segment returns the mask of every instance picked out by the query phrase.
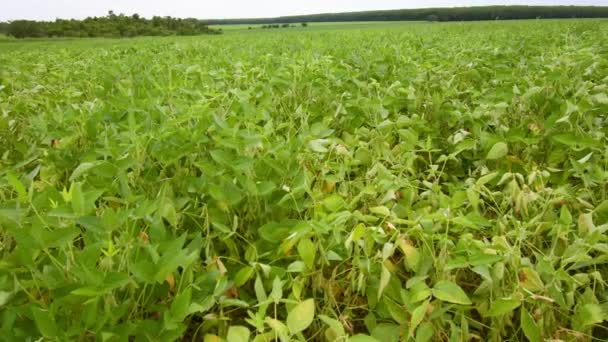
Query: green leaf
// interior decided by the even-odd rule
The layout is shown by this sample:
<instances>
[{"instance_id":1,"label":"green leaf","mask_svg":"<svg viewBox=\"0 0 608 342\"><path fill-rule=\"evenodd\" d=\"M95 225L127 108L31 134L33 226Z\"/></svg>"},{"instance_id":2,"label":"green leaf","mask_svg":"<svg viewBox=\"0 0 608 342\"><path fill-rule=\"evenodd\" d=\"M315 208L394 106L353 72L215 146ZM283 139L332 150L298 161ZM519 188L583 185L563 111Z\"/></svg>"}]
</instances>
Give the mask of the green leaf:
<instances>
[{"instance_id":1,"label":"green leaf","mask_svg":"<svg viewBox=\"0 0 608 342\"><path fill-rule=\"evenodd\" d=\"M4 291L0 291L0 308L1 308L6 304L8 303L15 293L13 292Z\"/></svg>"},{"instance_id":2,"label":"green leaf","mask_svg":"<svg viewBox=\"0 0 608 342\"><path fill-rule=\"evenodd\" d=\"M330 143L330 141L326 139L317 139L309 142L308 145L311 150L318 153L326 153L328 150L326 146Z\"/></svg>"},{"instance_id":3,"label":"green leaf","mask_svg":"<svg viewBox=\"0 0 608 342\"><path fill-rule=\"evenodd\" d=\"M486 159L493 160L501 159L502 158L506 156L508 152L508 146L506 143L502 142L497 142L499 143L494 144L488 153Z\"/></svg>"},{"instance_id":4,"label":"green leaf","mask_svg":"<svg viewBox=\"0 0 608 342\"><path fill-rule=\"evenodd\" d=\"M376 339L383 342L396 342L400 341L400 337L402 328L398 324L383 323L379 323L376 327L372 333L372 336Z\"/></svg>"},{"instance_id":5,"label":"green leaf","mask_svg":"<svg viewBox=\"0 0 608 342\"><path fill-rule=\"evenodd\" d=\"M176 296L173 300L170 311L171 315L173 321L179 322L183 321L188 314L191 302L191 288L187 288L186 290Z\"/></svg>"},{"instance_id":6,"label":"green leaf","mask_svg":"<svg viewBox=\"0 0 608 342\"><path fill-rule=\"evenodd\" d=\"M28 194L26 189L24 185L16 176L11 173L8 173L5 177L7 181L13 188L14 189L18 196L18 200L21 202L26 202L28 199Z\"/></svg>"},{"instance_id":7,"label":"green leaf","mask_svg":"<svg viewBox=\"0 0 608 342\"><path fill-rule=\"evenodd\" d=\"M295 261L290 264L289 264L287 268L287 272L292 273L298 273L302 272L306 270L306 266L304 262L300 261Z\"/></svg>"},{"instance_id":8,"label":"green leaf","mask_svg":"<svg viewBox=\"0 0 608 342\"><path fill-rule=\"evenodd\" d=\"M243 194L240 188L231 181L223 180L223 181L210 185L209 189L209 193L213 199L219 202L224 203L228 205L233 206L237 205L243 198Z\"/></svg>"},{"instance_id":9,"label":"green leaf","mask_svg":"<svg viewBox=\"0 0 608 342\"><path fill-rule=\"evenodd\" d=\"M411 286L410 291L410 300L414 303L420 302L427 299L428 298L432 295L432 292L430 288L423 282L421 282Z\"/></svg>"},{"instance_id":10,"label":"green leaf","mask_svg":"<svg viewBox=\"0 0 608 342\"><path fill-rule=\"evenodd\" d=\"M299 243L297 247L298 252L302 260L308 268L312 270L314 268L316 251L316 247L314 243L308 238L303 238Z\"/></svg>"},{"instance_id":11,"label":"green leaf","mask_svg":"<svg viewBox=\"0 0 608 342\"><path fill-rule=\"evenodd\" d=\"M282 342L286 342L289 341L289 332L287 326L280 321L269 317L266 317L265 322L273 331L276 335L278 335Z\"/></svg>"},{"instance_id":12,"label":"green leaf","mask_svg":"<svg viewBox=\"0 0 608 342\"><path fill-rule=\"evenodd\" d=\"M373 207L369 209L371 213L373 213L382 216L390 216L391 214L391 213L390 209L385 206L376 206L378 207Z\"/></svg>"},{"instance_id":13,"label":"green leaf","mask_svg":"<svg viewBox=\"0 0 608 342\"><path fill-rule=\"evenodd\" d=\"M534 86L530 88L521 96L525 99L528 99L542 92L544 88L539 86Z\"/></svg>"},{"instance_id":14,"label":"green leaf","mask_svg":"<svg viewBox=\"0 0 608 342\"><path fill-rule=\"evenodd\" d=\"M387 267L383 264L382 265L382 270L378 292L377 298L379 299L381 298L384 291L390 280L391 274Z\"/></svg>"},{"instance_id":15,"label":"green leaf","mask_svg":"<svg viewBox=\"0 0 608 342\"><path fill-rule=\"evenodd\" d=\"M575 317L584 327L600 323L604 321L607 318L601 306L597 304L585 304L577 310Z\"/></svg>"},{"instance_id":16,"label":"green leaf","mask_svg":"<svg viewBox=\"0 0 608 342\"><path fill-rule=\"evenodd\" d=\"M573 221L572 215L571 214L567 207L565 205L561 207L560 216L560 222L565 225L569 226Z\"/></svg>"},{"instance_id":17,"label":"green leaf","mask_svg":"<svg viewBox=\"0 0 608 342\"><path fill-rule=\"evenodd\" d=\"M593 212L595 220L594 220L598 225L602 225L608 223L608 200L605 200L598 205L597 205Z\"/></svg>"},{"instance_id":18,"label":"green leaf","mask_svg":"<svg viewBox=\"0 0 608 342\"><path fill-rule=\"evenodd\" d=\"M18 208L9 209L5 208L0 208L0 222L4 220L4 221L15 222L19 222L21 218L21 215L22 211Z\"/></svg>"},{"instance_id":19,"label":"green leaf","mask_svg":"<svg viewBox=\"0 0 608 342\"><path fill-rule=\"evenodd\" d=\"M104 294L106 292L103 290L96 287L90 286L88 287L82 287L74 290L70 292L71 294L79 296L90 297L96 297Z\"/></svg>"},{"instance_id":20,"label":"green leaf","mask_svg":"<svg viewBox=\"0 0 608 342\"><path fill-rule=\"evenodd\" d=\"M323 206L331 212L336 212L344 207L346 204L344 200L341 196L335 194L330 196L323 200Z\"/></svg>"},{"instance_id":21,"label":"green leaf","mask_svg":"<svg viewBox=\"0 0 608 342\"><path fill-rule=\"evenodd\" d=\"M83 216L85 213L85 198L84 194L82 190L82 183L78 182L72 184L71 193L72 195L71 202L73 213L79 216Z\"/></svg>"},{"instance_id":22,"label":"green leaf","mask_svg":"<svg viewBox=\"0 0 608 342\"><path fill-rule=\"evenodd\" d=\"M487 313L487 317L494 317L503 315L511 312L517 308L521 305L521 300L515 299L499 299L492 302L490 309Z\"/></svg>"},{"instance_id":23,"label":"green leaf","mask_svg":"<svg viewBox=\"0 0 608 342\"><path fill-rule=\"evenodd\" d=\"M176 270L180 266L184 268L188 266L198 258L198 251L193 251L189 253L189 249L183 249L182 247L186 237L185 235L182 235L178 238L173 240L171 244L163 254L155 269L156 273L154 279L160 283L164 282L168 275Z\"/></svg>"},{"instance_id":24,"label":"green leaf","mask_svg":"<svg viewBox=\"0 0 608 342\"><path fill-rule=\"evenodd\" d=\"M177 217L177 213L174 206L169 200L166 200L161 203L159 210L159 213L161 217L167 220L171 226L176 227L177 227L178 220Z\"/></svg>"},{"instance_id":25,"label":"green leaf","mask_svg":"<svg viewBox=\"0 0 608 342\"><path fill-rule=\"evenodd\" d=\"M410 336L411 336L418 326L423 320L426 315L430 302L427 300L413 310L410 322Z\"/></svg>"},{"instance_id":26,"label":"green leaf","mask_svg":"<svg viewBox=\"0 0 608 342\"><path fill-rule=\"evenodd\" d=\"M385 296L381 301L393 320L400 325L408 324L409 320L406 310L404 310L403 306L398 304L392 299L387 296Z\"/></svg>"},{"instance_id":27,"label":"green leaf","mask_svg":"<svg viewBox=\"0 0 608 342\"><path fill-rule=\"evenodd\" d=\"M358 334L349 338L349 342L381 342L375 338L368 335Z\"/></svg>"},{"instance_id":28,"label":"green leaf","mask_svg":"<svg viewBox=\"0 0 608 342\"><path fill-rule=\"evenodd\" d=\"M452 303L456 304L467 305L473 304L464 291L456 284L450 281L440 281L433 286L432 292L433 296L443 301Z\"/></svg>"},{"instance_id":29,"label":"green leaf","mask_svg":"<svg viewBox=\"0 0 608 342\"><path fill-rule=\"evenodd\" d=\"M215 298L214 300L213 296L209 296L200 303L191 303L191 304L188 309L188 313L186 314L191 315L197 313L202 313L206 312L212 308L215 303Z\"/></svg>"},{"instance_id":30,"label":"green leaf","mask_svg":"<svg viewBox=\"0 0 608 342\"><path fill-rule=\"evenodd\" d=\"M315 304L313 299L308 299L296 305L288 314L287 319L287 326L291 335L296 334L306 329L313 322L315 310Z\"/></svg>"},{"instance_id":31,"label":"green leaf","mask_svg":"<svg viewBox=\"0 0 608 342\"><path fill-rule=\"evenodd\" d=\"M234 278L234 282L236 287L240 287L242 286L254 275L255 271L253 267L249 266L245 266L238 271Z\"/></svg>"},{"instance_id":32,"label":"green leaf","mask_svg":"<svg viewBox=\"0 0 608 342\"><path fill-rule=\"evenodd\" d=\"M220 304L225 307L233 306L241 308L246 308L250 306L251 305L247 302L239 299L227 298L223 298L220 300Z\"/></svg>"},{"instance_id":33,"label":"green leaf","mask_svg":"<svg viewBox=\"0 0 608 342\"><path fill-rule=\"evenodd\" d=\"M521 316L520 320L521 322L522 328L526 337L527 337L530 342L541 342L542 338L541 331L534 319L528 311L524 307L521 310Z\"/></svg>"},{"instance_id":34,"label":"green leaf","mask_svg":"<svg viewBox=\"0 0 608 342\"><path fill-rule=\"evenodd\" d=\"M277 303L282 299L283 293L283 283L284 283L279 277L275 277L273 281L272 290L269 296L275 303Z\"/></svg>"},{"instance_id":35,"label":"green leaf","mask_svg":"<svg viewBox=\"0 0 608 342\"><path fill-rule=\"evenodd\" d=\"M291 233L291 225L285 222L281 223L273 222L269 222L258 229L259 235L265 240L270 242L277 243L281 242L287 238Z\"/></svg>"},{"instance_id":36,"label":"green leaf","mask_svg":"<svg viewBox=\"0 0 608 342\"><path fill-rule=\"evenodd\" d=\"M605 93L597 93L599 94L595 94L590 97L593 102L600 104L608 104L608 95Z\"/></svg>"},{"instance_id":37,"label":"green leaf","mask_svg":"<svg viewBox=\"0 0 608 342\"><path fill-rule=\"evenodd\" d=\"M54 319L51 315L49 311L38 307L32 307L32 313L37 327L42 335L49 338L58 337L59 335L59 330L55 323Z\"/></svg>"},{"instance_id":38,"label":"green leaf","mask_svg":"<svg viewBox=\"0 0 608 342\"><path fill-rule=\"evenodd\" d=\"M228 330L227 337L227 342L249 342L250 332L248 328L243 326L230 326Z\"/></svg>"},{"instance_id":39,"label":"green leaf","mask_svg":"<svg viewBox=\"0 0 608 342\"><path fill-rule=\"evenodd\" d=\"M346 335L344 328L340 322L325 315L318 315L319 319L329 326L325 333L326 339L329 341L334 341L342 339L345 339Z\"/></svg>"},{"instance_id":40,"label":"green leaf","mask_svg":"<svg viewBox=\"0 0 608 342\"><path fill-rule=\"evenodd\" d=\"M258 275L254 283L254 289L256 296L257 301L260 302L264 302L267 300L267 296L261 279Z\"/></svg>"},{"instance_id":41,"label":"green leaf","mask_svg":"<svg viewBox=\"0 0 608 342\"><path fill-rule=\"evenodd\" d=\"M476 183L477 186L481 186L486 184L488 183L498 176L499 173L497 172L493 172L479 178ZM472 200L469 198L470 202ZM471 196L468 194L469 197Z\"/></svg>"},{"instance_id":42,"label":"green leaf","mask_svg":"<svg viewBox=\"0 0 608 342\"><path fill-rule=\"evenodd\" d=\"M418 342L425 342L430 341L433 337L435 333L435 330L431 322L425 322L418 329L417 328L415 341Z\"/></svg>"},{"instance_id":43,"label":"green leaf","mask_svg":"<svg viewBox=\"0 0 608 342\"><path fill-rule=\"evenodd\" d=\"M101 163L99 162L84 162L79 165L73 172L69 179L70 181L74 181L75 180L81 176L86 173L91 169L99 165Z\"/></svg>"}]
</instances>

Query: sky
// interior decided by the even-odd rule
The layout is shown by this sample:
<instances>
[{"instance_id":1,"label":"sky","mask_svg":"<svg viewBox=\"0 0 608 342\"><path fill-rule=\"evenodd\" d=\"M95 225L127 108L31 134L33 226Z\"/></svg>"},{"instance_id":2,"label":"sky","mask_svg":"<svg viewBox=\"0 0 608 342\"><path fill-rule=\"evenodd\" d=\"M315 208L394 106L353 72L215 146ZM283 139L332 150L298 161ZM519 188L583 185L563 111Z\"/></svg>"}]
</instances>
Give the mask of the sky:
<instances>
[{"instance_id":1,"label":"sky","mask_svg":"<svg viewBox=\"0 0 608 342\"><path fill-rule=\"evenodd\" d=\"M57 18L74 18L79 19L91 16L104 16L110 9L117 13L131 14L137 13L145 17L151 17L155 15L181 17L192 17L202 19L274 17L278 16L338 12L407 8L500 5L601 5L608 6L608 0L296 0L173 0L169 1L149 0L0 0L0 21L21 19L44 20L53 20Z\"/></svg>"}]
</instances>

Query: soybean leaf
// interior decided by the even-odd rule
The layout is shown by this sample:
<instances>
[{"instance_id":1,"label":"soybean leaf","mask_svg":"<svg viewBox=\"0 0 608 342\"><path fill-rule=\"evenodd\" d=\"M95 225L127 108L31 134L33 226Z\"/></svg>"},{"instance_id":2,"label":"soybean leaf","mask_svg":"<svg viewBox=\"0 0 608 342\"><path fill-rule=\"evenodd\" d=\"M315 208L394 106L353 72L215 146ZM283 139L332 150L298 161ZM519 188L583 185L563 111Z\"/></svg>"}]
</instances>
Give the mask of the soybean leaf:
<instances>
[{"instance_id":1,"label":"soybean leaf","mask_svg":"<svg viewBox=\"0 0 608 342\"><path fill-rule=\"evenodd\" d=\"M464 291L456 284L450 281L438 281L432 289L433 296L443 301L452 303L456 304L467 305L473 304Z\"/></svg>"},{"instance_id":2,"label":"soybean leaf","mask_svg":"<svg viewBox=\"0 0 608 342\"><path fill-rule=\"evenodd\" d=\"M287 320L287 326L291 335L296 334L306 329L313 322L315 310L315 304L314 299L308 299L298 304L288 313Z\"/></svg>"}]
</instances>

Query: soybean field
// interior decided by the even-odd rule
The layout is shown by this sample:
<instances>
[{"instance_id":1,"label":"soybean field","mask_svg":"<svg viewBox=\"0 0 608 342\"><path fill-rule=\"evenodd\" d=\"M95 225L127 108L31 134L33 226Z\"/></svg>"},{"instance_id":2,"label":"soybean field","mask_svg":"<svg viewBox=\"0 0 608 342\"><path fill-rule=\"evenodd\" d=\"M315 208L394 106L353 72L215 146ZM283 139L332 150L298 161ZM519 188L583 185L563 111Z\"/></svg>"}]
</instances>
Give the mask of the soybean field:
<instances>
[{"instance_id":1,"label":"soybean field","mask_svg":"<svg viewBox=\"0 0 608 342\"><path fill-rule=\"evenodd\" d=\"M373 23L326 25L269 30L227 30L223 35L118 39L41 39L0 41L0 332L4 341L353 341L602 341L608 338L608 21L595 19L430 23Z\"/></svg>"}]
</instances>

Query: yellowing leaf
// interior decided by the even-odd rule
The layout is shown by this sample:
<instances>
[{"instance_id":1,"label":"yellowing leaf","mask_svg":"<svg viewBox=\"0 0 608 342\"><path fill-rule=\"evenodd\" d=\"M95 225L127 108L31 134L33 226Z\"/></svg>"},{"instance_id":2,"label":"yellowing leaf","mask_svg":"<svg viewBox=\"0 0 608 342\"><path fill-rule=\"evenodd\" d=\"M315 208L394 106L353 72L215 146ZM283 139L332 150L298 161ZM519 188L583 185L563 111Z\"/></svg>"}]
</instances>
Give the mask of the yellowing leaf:
<instances>
[{"instance_id":1,"label":"yellowing leaf","mask_svg":"<svg viewBox=\"0 0 608 342\"><path fill-rule=\"evenodd\" d=\"M579 234L583 235L584 236L586 235L595 229L595 226L593 220L593 215L590 213L584 213L579 216L578 222Z\"/></svg>"},{"instance_id":2,"label":"yellowing leaf","mask_svg":"<svg viewBox=\"0 0 608 342\"><path fill-rule=\"evenodd\" d=\"M519 279L519 283L521 287L533 292L541 290L545 287L537 272L529 267L525 267L520 270L518 275Z\"/></svg>"},{"instance_id":3,"label":"yellowing leaf","mask_svg":"<svg viewBox=\"0 0 608 342\"><path fill-rule=\"evenodd\" d=\"M206 334L204 337L203 341L206 342L222 342L222 340L219 336L211 334Z\"/></svg>"},{"instance_id":4,"label":"yellowing leaf","mask_svg":"<svg viewBox=\"0 0 608 342\"><path fill-rule=\"evenodd\" d=\"M410 241L400 238L397 242L399 247L403 253L405 257L405 264L408 269L415 272L418 270L418 266L420 261L420 253L416 247L412 245Z\"/></svg>"},{"instance_id":5,"label":"yellowing leaf","mask_svg":"<svg viewBox=\"0 0 608 342\"><path fill-rule=\"evenodd\" d=\"M173 274L174 273L169 273L165 279L169 286L170 291L174 291L175 287L175 278Z\"/></svg>"},{"instance_id":6,"label":"yellowing leaf","mask_svg":"<svg viewBox=\"0 0 608 342\"><path fill-rule=\"evenodd\" d=\"M227 342L249 342L250 332L248 328L243 326L232 326L228 328L227 338Z\"/></svg>"},{"instance_id":7,"label":"yellowing leaf","mask_svg":"<svg viewBox=\"0 0 608 342\"><path fill-rule=\"evenodd\" d=\"M287 326L291 335L296 334L306 329L313 322L315 311L315 304L313 299L308 299L296 305L288 314L287 319Z\"/></svg>"},{"instance_id":8,"label":"yellowing leaf","mask_svg":"<svg viewBox=\"0 0 608 342\"><path fill-rule=\"evenodd\" d=\"M390 280L391 274L388 268L383 264L382 267L382 271L381 275L377 298L380 299L384 290L388 284Z\"/></svg>"}]
</instances>

